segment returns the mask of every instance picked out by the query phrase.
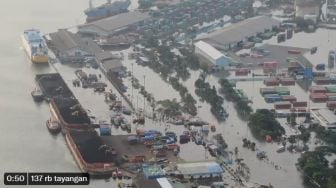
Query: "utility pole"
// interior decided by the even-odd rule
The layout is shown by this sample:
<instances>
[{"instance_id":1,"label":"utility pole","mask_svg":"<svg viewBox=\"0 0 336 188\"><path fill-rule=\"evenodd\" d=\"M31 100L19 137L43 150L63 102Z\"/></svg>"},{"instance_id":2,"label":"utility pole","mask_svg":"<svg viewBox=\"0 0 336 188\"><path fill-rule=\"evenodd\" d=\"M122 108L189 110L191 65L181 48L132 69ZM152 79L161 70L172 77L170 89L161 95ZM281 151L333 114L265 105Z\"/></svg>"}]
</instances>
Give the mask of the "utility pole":
<instances>
[{"instance_id":1,"label":"utility pole","mask_svg":"<svg viewBox=\"0 0 336 188\"><path fill-rule=\"evenodd\" d=\"M144 112L144 117L146 113L145 102L146 104L146 97L144 94L144 104L143 108ZM144 76L144 91L146 91L145 86L145 77L146 77L144 74L143 78Z\"/></svg>"},{"instance_id":2,"label":"utility pole","mask_svg":"<svg viewBox=\"0 0 336 188\"><path fill-rule=\"evenodd\" d=\"M131 79L131 86L132 84L131 89L132 87L131 93L132 91L131 96L131 102L133 106L133 97L134 99L133 94L133 87L134 81L133 68L133 63L131 64L132 66L131 74L132 78L131 76L132 81Z\"/></svg>"}]
</instances>

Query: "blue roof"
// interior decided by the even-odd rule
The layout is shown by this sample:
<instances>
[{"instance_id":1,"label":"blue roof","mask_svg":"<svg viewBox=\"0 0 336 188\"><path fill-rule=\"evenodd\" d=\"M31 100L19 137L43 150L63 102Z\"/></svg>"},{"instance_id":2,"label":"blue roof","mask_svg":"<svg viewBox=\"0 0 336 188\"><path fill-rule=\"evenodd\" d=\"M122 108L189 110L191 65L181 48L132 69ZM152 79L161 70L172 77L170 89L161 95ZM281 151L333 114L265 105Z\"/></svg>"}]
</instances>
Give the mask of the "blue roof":
<instances>
[{"instance_id":1,"label":"blue roof","mask_svg":"<svg viewBox=\"0 0 336 188\"><path fill-rule=\"evenodd\" d=\"M25 29L24 34L27 40L29 40L29 42L41 42L39 41L43 40L39 30L32 29L30 30L26 30Z\"/></svg>"}]
</instances>

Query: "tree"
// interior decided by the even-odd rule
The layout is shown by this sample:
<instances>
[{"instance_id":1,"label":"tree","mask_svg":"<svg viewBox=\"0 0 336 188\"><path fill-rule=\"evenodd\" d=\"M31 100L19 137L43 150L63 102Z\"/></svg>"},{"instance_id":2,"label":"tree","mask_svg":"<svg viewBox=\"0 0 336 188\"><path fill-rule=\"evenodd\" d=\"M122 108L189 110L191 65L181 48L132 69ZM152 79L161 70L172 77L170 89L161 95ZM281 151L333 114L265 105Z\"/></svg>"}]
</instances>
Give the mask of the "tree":
<instances>
[{"instance_id":1,"label":"tree","mask_svg":"<svg viewBox=\"0 0 336 188\"><path fill-rule=\"evenodd\" d=\"M252 130L252 131L256 136L260 138L264 138L268 135L273 137L274 138L280 137L281 135L285 133L285 130L275 118L274 114L269 111L270 110L264 109L260 109L250 116L248 125L249 125Z\"/></svg>"}]
</instances>

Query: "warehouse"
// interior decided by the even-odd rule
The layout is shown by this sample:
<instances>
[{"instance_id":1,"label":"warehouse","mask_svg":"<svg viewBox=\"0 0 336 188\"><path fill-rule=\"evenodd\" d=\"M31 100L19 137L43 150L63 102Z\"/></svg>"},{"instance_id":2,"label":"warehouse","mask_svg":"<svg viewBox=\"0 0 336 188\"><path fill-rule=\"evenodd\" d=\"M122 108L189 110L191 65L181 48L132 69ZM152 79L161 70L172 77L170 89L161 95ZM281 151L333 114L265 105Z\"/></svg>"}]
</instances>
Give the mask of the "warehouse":
<instances>
[{"instance_id":1,"label":"warehouse","mask_svg":"<svg viewBox=\"0 0 336 188\"><path fill-rule=\"evenodd\" d=\"M89 23L83 25L79 25L78 28L79 33L84 34L96 36L111 36L116 34L120 34L126 32L126 31L135 30L145 22L145 20L149 19L150 17L148 13L143 13L135 11L133 12L129 12L120 14L100 20Z\"/></svg>"},{"instance_id":2,"label":"warehouse","mask_svg":"<svg viewBox=\"0 0 336 188\"><path fill-rule=\"evenodd\" d=\"M241 42L247 41L247 38L254 36L265 31L266 30L270 30L274 27L278 27L280 25L280 21L274 19L270 17L264 16L259 16L250 18L224 28L213 32L200 38L202 40L208 43L214 47L221 50L226 50L233 49L238 46Z\"/></svg>"},{"instance_id":3,"label":"warehouse","mask_svg":"<svg viewBox=\"0 0 336 188\"><path fill-rule=\"evenodd\" d=\"M334 113L328 109L324 108L320 109L312 109L310 110L312 117L316 119L320 124L321 125L327 129L332 130L336 130L336 124L335 117L336 117Z\"/></svg>"},{"instance_id":4,"label":"warehouse","mask_svg":"<svg viewBox=\"0 0 336 188\"><path fill-rule=\"evenodd\" d=\"M84 40L77 34L75 34L64 29L61 29L56 32L52 33L46 38L47 40L48 47L52 49L57 57L64 63L67 62L82 62L89 56L94 56L96 52L97 52L101 50L99 46L97 46L95 42L89 39Z\"/></svg>"},{"instance_id":5,"label":"warehouse","mask_svg":"<svg viewBox=\"0 0 336 188\"><path fill-rule=\"evenodd\" d=\"M207 43L202 41L199 41L194 44L195 48L195 53L211 63L213 64L211 65L216 65L224 67L228 67L229 65L229 61L228 57L227 57L219 51Z\"/></svg>"},{"instance_id":6,"label":"warehouse","mask_svg":"<svg viewBox=\"0 0 336 188\"><path fill-rule=\"evenodd\" d=\"M177 169L178 173L186 177L186 178L190 177L191 178L195 178L204 177L202 178L209 177L217 177L222 176L223 171L224 172L222 168L218 163L214 162L196 162L192 163L187 163L177 164Z\"/></svg>"}]
</instances>

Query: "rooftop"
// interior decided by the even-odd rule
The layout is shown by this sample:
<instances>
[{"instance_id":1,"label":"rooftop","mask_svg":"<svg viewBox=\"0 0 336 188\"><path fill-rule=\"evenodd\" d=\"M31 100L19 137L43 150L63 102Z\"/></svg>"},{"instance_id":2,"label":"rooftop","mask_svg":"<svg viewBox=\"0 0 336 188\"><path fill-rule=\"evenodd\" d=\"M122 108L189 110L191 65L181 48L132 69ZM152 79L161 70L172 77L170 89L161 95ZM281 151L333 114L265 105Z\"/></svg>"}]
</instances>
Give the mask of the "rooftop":
<instances>
[{"instance_id":1,"label":"rooftop","mask_svg":"<svg viewBox=\"0 0 336 188\"><path fill-rule=\"evenodd\" d=\"M200 40L204 40L212 45L219 46L220 46L232 43L236 43L246 38L251 36L255 36L258 32L262 32L266 29L270 29L274 26L278 26L281 22L277 20L270 17L264 16L258 16L256 17L250 18L240 22L231 25L222 29L213 32L205 36L200 38Z\"/></svg>"},{"instance_id":2,"label":"rooftop","mask_svg":"<svg viewBox=\"0 0 336 188\"><path fill-rule=\"evenodd\" d=\"M100 20L92 22L87 24L81 25L78 26L79 29L84 28L88 26L93 26L101 29L108 32L108 31L112 31L126 26L129 25L145 20L151 17L149 15L148 13L142 13L137 11L133 11L133 12L122 13L117 15Z\"/></svg>"},{"instance_id":3,"label":"rooftop","mask_svg":"<svg viewBox=\"0 0 336 188\"><path fill-rule=\"evenodd\" d=\"M203 50L211 57L214 59L217 59L223 57L224 55L219 51L207 43L203 41L199 41L195 43L195 46Z\"/></svg>"},{"instance_id":4,"label":"rooftop","mask_svg":"<svg viewBox=\"0 0 336 188\"><path fill-rule=\"evenodd\" d=\"M64 52L74 48L78 48L82 49L82 50L90 53L94 53L99 50L101 49L96 45L94 43L92 40L85 40L87 41L82 40L78 34L75 34L64 29L61 29L56 32L50 34L51 41L55 48L61 52Z\"/></svg>"},{"instance_id":5,"label":"rooftop","mask_svg":"<svg viewBox=\"0 0 336 188\"><path fill-rule=\"evenodd\" d=\"M224 172L220 165L218 163L214 162L197 162L193 163L185 163L179 164L177 165L178 171L182 174L188 175L197 174L217 174L222 173Z\"/></svg>"}]
</instances>

